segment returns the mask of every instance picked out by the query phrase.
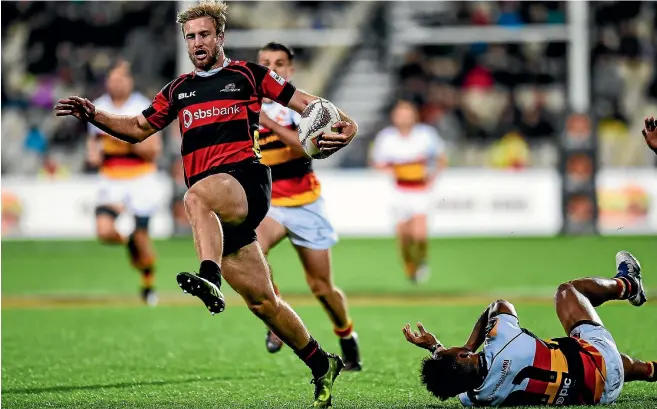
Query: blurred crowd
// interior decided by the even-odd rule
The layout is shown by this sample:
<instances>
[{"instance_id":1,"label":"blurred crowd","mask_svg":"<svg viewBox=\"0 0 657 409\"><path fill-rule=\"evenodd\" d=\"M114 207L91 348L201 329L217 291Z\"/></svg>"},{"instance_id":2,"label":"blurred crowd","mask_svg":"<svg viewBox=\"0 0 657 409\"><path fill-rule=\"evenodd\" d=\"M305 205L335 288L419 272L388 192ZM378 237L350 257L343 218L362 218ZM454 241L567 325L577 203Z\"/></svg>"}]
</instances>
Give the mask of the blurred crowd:
<instances>
[{"instance_id":1,"label":"blurred crowd","mask_svg":"<svg viewBox=\"0 0 657 409\"><path fill-rule=\"evenodd\" d=\"M175 73L175 47L153 47L153 44L167 43L175 44L175 29L170 22L175 20L175 3L121 2L2 2L3 23L2 28L2 173L37 174L47 177L55 177L85 171L86 126L75 119L54 118L51 108L58 97L70 95L83 95L93 100L104 93L105 77L111 64L120 56L130 61L138 91L153 96Z\"/></svg>"},{"instance_id":2,"label":"blurred crowd","mask_svg":"<svg viewBox=\"0 0 657 409\"><path fill-rule=\"evenodd\" d=\"M73 94L96 98L104 92L104 79L111 62L120 56L130 61L137 90L150 97L176 75L176 43L180 34L175 24L176 2L2 2L2 173L60 177L88 170L85 164L86 128L74 119L55 119L50 112L56 97ZM396 67L397 94L420 102L422 121L437 127L442 137L449 142L451 164L500 167L553 166L558 158L555 144L567 114L567 45L562 43L541 42L528 44L473 44L466 46L417 46ZM600 158L604 165L633 166L651 163L636 134L644 114L657 114L657 76L655 58L657 11L654 3L622 2L591 2L591 77L593 113L599 120ZM432 13L433 2L418 4L417 20L424 26L481 25L519 26L533 24L558 24L567 21L566 2L529 2L507 1L499 2L445 2ZM340 27L344 2L232 2L228 29L273 28L311 28ZM174 125L164 134L165 150L160 166L178 175L179 135ZM313 57L313 48L295 49L300 71ZM227 53L237 59L254 59L254 49L230 49L229 39Z\"/></svg>"},{"instance_id":3,"label":"blurred crowd","mask_svg":"<svg viewBox=\"0 0 657 409\"><path fill-rule=\"evenodd\" d=\"M86 149L87 127L73 118L54 118L52 108L57 98L70 95L82 95L92 100L105 93L105 80L110 67L121 59L129 60L136 91L150 98L177 75L177 43L180 32L175 20L178 4L174 2L116 1L87 2L1 2L3 20L2 27L2 173L55 179L66 178L74 174L97 172L97 168L90 165ZM276 3L264 2L231 2L228 29L275 28L310 28L339 27L344 2L292 2ZM157 166L172 175L174 183L174 198L172 206L177 232L183 233L190 228L180 199L186 190L180 160L180 136L176 123L163 132L164 152ZM254 59L256 49L231 49L228 43L227 54L236 59ZM296 48L296 57L301 69L313 56L313 50ZM9 206L3 195L3 205Z\"/></svg>"},{"instance_id":4,"label":"blurred crowd","mask_svg":"<svg viewBox=\"0 0 657 409\"><path fill-rule=\"evenodd\" d=\"M453 155L460 164L472 165L483 162L496 167L554 166L558 156L555 145L569 111L567 97L567 44L556 42L518 44L478 44L446 46L420 46L408 53L405 61L399 66L397 97L411 98L422 105L422 121L436 126L443 137L455 147ZM641 145L640 131L644 115L654 115L657 108L657 75L655 60L657 9L654 3L626 2L592 2L590 22L591 44L591 61L592 115L597 118L601 166L639 166L649 164L652 158ZM432 14L425 9L416 18L426 26L464 25L479 26L484 25L517 26L564 23L567 17L564 2L505 2L460 2L447 12Z\"/></svg>"}]
</instances>

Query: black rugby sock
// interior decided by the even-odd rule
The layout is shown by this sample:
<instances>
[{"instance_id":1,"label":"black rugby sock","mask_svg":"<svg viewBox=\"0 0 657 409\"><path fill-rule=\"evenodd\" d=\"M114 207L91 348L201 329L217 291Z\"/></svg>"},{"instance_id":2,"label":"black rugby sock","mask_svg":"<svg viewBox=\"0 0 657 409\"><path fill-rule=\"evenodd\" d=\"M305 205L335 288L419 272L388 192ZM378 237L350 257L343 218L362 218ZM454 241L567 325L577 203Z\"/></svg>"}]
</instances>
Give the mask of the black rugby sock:
<instances>
[{"instance_id":1,"label":"black rugby sock","mask_svg":"<svg viewBox=\"0 0 657 409\"><path fill-rule=\"evenodd\" d=\"M329 368L329 362L327 353L324 351L314 338L310 337L309 343L299 351L294 351L297 355L311 370L314 378L318 378L326 374Z\"/></svg>"},{"instance_id":2,"label":"black rugby sock","mask_svg":"<svg viewBox=\"0 0 657 409\"><path fill-rule=\"evenodd\" d=\"M221 271L219 265L215 262L211 260L203 260L200 264L199 272L199 276L211 282L220 288L221 286Z\"/></svg>"}]
</instances>

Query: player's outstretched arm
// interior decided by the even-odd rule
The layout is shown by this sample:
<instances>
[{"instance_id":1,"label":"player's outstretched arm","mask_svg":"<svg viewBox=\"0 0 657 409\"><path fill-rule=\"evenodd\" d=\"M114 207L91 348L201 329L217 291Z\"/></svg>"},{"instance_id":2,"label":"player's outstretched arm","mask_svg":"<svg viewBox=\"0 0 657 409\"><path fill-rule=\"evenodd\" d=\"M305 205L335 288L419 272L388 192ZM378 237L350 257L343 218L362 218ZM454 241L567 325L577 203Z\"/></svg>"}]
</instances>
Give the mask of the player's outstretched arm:
<instances>
[{"instance_id":1,"label":"player's outstretched arm","mask_svg":"<svg viewBox=\"0 0 657 409\"><path fill-rule=\"evenodd\" d=\"M497 315L502 314L508 314L518 317L513 304L505 300L497 300L489 305L479 318L475 325L469 338L465 344L464 347L474 352L482 345L485 340L488 324L491 318L493 318Z\"/></svg>"},{"instance_id":2,"label":"player's outstretched arm","mask_svg":"<svg viewBox=\"0 0 657 409\"><path fill-rule=\"evenodd\" d=\"M333 125L333 127L339 129L339 133L335 134L324 134L319 144L321 151L328 154L332 153L342 148L350 143L356 135L358 131L358 126L356 122L341 110L338 108L341 121ZM297 89L288 103L288 107L301 114L309 103L320 98Z\"/></svg>"},{"instance_id":3,"label":"player's outstretched arm","mask_svg":"<svg viewBox=\"0 0 657 409\"><path fill-rule=\"evenodd\" d=\"M129 143L137 143L142 142L157 131L146 119L142 114L135 116L124 116L111 114L97 109L88 99L75 96L58 100L58 104L54 107L56 116L73 116L80 120L87 121L108 134L116 138Z\"/></svg>"}]
</instances>

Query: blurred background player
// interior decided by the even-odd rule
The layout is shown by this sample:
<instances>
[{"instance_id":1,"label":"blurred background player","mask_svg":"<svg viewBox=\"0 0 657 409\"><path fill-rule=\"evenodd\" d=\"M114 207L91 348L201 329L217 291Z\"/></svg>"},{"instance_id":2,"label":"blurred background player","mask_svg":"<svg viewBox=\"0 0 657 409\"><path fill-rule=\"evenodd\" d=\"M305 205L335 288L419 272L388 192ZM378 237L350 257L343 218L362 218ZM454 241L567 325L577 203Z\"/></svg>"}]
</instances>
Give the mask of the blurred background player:
<instances>
[{"instance_id":1,"label":"blurred background player","mask_svg":"<svg viewBox=\"0 0 657 409\"><path fill-rule=\"evenodd\" d=\"M272 203L268 214L256 230L259 242L265 255L287 236L291 241L302 263L310 289L325 309L334 326L334 332L339 338L346 370L361 370L361 365L357 337L347 310L346 298L343 292L332 283L330 248L338 241L337 234L327 217L323 199L320 193L320 184L313 171L311 160L305 155L296 131L301 116L294 111L275 102L264 99L262 106L259 135L259 143L262 154L262 162L271 168L272 180ZM294 53L289 47L272 41L261 48L258 55L258 63L270 69L287 81L294 72ZM284 343L269 329L265 341L269 352L274 353L280 350ZM274 282L274 289L278 295L278 288Z\"/></svg>"},{"instance_id":2,"label":"blurred background player","mask_svg":"<svg viewBox=\"0 0 657 409\"><path fill-rule=\"evenodd\" d=\"M446 163L444 142L433 127L419 123L419 115L417 107L412 101L398 100L391 110L391 119L392 125L385 128L376 135L371 152L370 161L375 168L392 174L396 184L393 207L394 216L396 220L396 233L400 246L406 275L414 283L425 281L430 273L427 263L427 216L431 202L430 192L436 177Z\"/></svg>"},{"instance_id":3,"label":"blurred background player","mask_svg":"<svg viewBox=\"0 0 657 409\"><path fill-rule=\"evenodd\" d=\"M96 224L97 236L102 243L113 245L126 245L131 263L142 275L141 296L148 305L156 305L159 299L154 291L154 271L155 253L148 232L149 221L158 206L150 189L156 172L156 160L161 151L161 140L158 133L141 144L129 144L112 137L90 124L88 142L88 161L90 165L99 168L101 178L96 211ZM106 82L106 93L93 102L97 108L119 115L132 115L139 114L150 105L150 100L135 90L129 64L124 61L118 61L108 74ZM134 216L135 230L127 237L122 236L116 228L116 219L125 209Z\"/></svg>"},{"instance_id":4,"label":"blurred background player","mask_svg":"<svg viewBox=\"0 0 657 409\"><path fill-rule=\"evenodd\" d=\"M409 323L402 330L408 342L431 351L432 356L422 362L422 381L430 392L442 400L458 396L464 406L586 405L611 404L617 400L625 382L636 381L657 382L657 361L644 362L620 353L612 335L604 326L594 307L611 300L627 300L637 308L647 301L642 281L640 264L633 255L625 251L616 253L616 275L612 278L588 277L563 283L558 287L555 297L557 315L568 337L543 340L520 326L514 305L501 299L489 305L476 323L468 340L463 347L446 348L418 322L418 331L411 331ZM485 345L480 353L475 353L481 345Z\"/></svg>"}]
</instances>

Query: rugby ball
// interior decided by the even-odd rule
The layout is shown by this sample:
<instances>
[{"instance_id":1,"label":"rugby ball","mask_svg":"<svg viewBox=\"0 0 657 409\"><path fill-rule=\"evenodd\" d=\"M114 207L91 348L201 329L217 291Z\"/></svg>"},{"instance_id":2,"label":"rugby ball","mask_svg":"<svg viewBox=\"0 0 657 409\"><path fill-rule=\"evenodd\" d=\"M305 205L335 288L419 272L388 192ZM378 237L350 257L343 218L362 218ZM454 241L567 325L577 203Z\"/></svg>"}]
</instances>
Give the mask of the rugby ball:
<instances>
[{"instance_id":1,"label":"rugby ball","mask_svg":"<svg viewBox=\"0 0 657 409\"><path fill-rule=\"evenodd\" d=\"M341 120L338 110L330 101L323 99L317 99L308 104L302 113L298 129L298 136L305 153L310 157L314 159L323 159L330 156L321 152L319 148L319 143L324 134L334 133L338 130L333 129L332 125Z\"/></svg>"}]
</instances>

